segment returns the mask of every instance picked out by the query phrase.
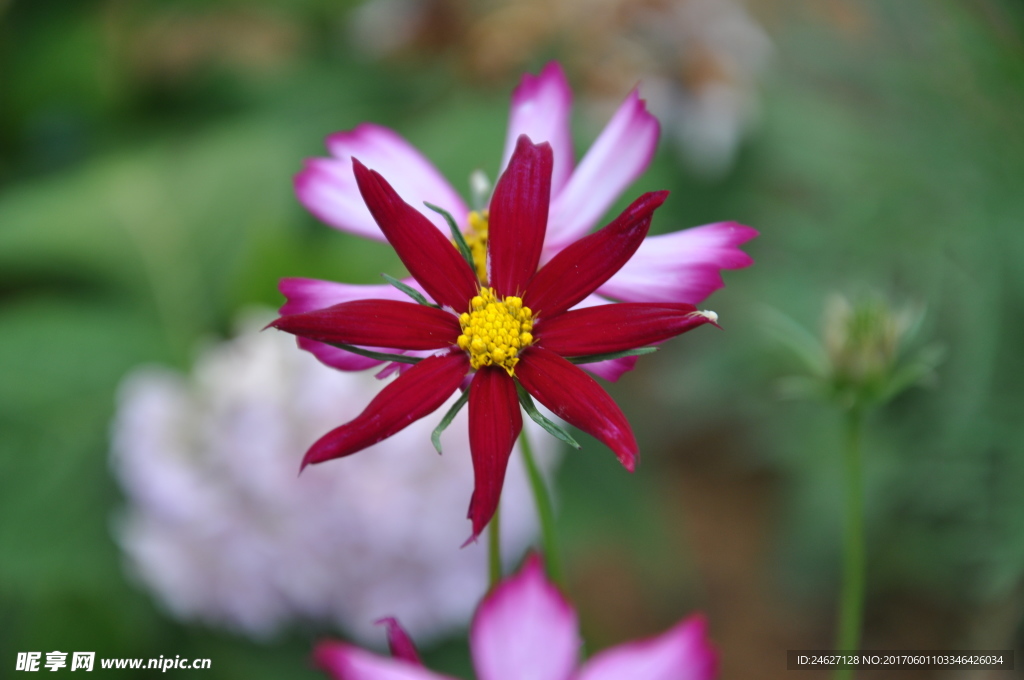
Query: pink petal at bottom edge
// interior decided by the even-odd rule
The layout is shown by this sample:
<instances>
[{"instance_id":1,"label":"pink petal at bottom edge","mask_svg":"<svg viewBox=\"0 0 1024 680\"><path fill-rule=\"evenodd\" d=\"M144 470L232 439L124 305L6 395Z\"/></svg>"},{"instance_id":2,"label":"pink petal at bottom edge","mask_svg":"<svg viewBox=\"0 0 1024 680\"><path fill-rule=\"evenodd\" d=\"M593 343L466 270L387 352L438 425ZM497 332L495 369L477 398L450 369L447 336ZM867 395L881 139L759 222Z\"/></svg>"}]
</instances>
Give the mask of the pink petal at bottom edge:
<instances>
[{"instance_id":1,"label":"pink petal at bottom edge","mask_svg":"<svg viewBox=\"0 0 1024 680\"><path fill-rule=\"evenodd\" d=\"M702 615L694 615L684 620L662 635L650 639L623 644L598 653L586 663L574 680L711 680L717 675L718 663L717 653L707 637L707 625Z\"/></svg>"},{"instance_id":2,"label":"pink petal at bottom edge","mask_svg":"<svg viewBox=\"0 0 1024 680\"><path fill-rule=\"evenodd\" d=\"M386 626L388 642L392 657L404 660L417 665L422 665L418 651L410 636L394 617L386 617L374 622L378 625Z\"/></svg>"},{"instance_id":3,"label":"pink petal at bottom edge","mask_svg":"<svg viewBox=\"0 0 1024 680\"><path fill-rule=\"evenodd\" d=\"M578 661L581 643L576 612L553 584L548 581L539 559L532 555L517 574L500 583L482 602L474 618L470 632L470 649L478 680L568 680Z\"/></svg>"},{"instance_id":4,"label":"pink petal at bottom edge","mask_svg":"<svg viewBox=\"0 0 1024 680\"><path fill-rule=\"evenodd\" d=\"M402 659L385 658L350 645L340 642L327 641L318 643L313 652L313 662L315 666L324 671L335 680L454 680L450 677L431 672L423 667Z\"/></svg>"}]
</instances>

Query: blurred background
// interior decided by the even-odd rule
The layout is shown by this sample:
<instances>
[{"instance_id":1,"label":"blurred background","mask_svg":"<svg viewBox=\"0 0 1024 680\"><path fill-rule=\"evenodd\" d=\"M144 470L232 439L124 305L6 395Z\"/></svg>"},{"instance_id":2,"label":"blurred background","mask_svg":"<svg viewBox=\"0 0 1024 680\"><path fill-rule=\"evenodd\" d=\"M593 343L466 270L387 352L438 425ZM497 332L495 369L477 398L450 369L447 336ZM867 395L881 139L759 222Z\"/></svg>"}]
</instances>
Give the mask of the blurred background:
<instances>
[{"instance_id":1,"label":"blurred background","mask_svg":"<svg viewBox=\"0 0 1024 680\"><path fill-rule=\"evenodd\" d=\"M648 189L673 191L654 223L655 232L731 219L756 227L762 236L745 246L757 265L724 274L727 286L703 305L720 313L724 333L705 328L671 343L610 388L638 432L643 462L631 476L593 439L565 455L554 479L569 595L580 611L589 651L663 630L694 609L707 613L726 679L785 677L785 649L830 647L841 561L840 415L826 402L787 399L781 381L802 369L769 330L780 313L817 336L829 295L871 295L926 311L918 337L946 350L928 385L907 390L868 418L865 441L868 584L864 647L878 649L1010 649L1024 640L1024 200L1024 8L1011 0L575 0L471 3L466 0L134 0L0 0L0 647L5 677L20 651L97 651L98 656L212 658L211 678L315 678L307 658L315 638L355 634L336 624L292 614L261 635L193 614L151 590L124 551L123 519L138 491L112 451L125 443L126 375L153 363L181 377L200 370L209 349L234 336L243 309L280 306L277 279L293 275L376 284L380 272L403 273L389 248L331 230L306 213L292 195L291 178L307 157L324 155L323 137L369 120L394 128L424 152L460 190L476 167L493 174L501 155L510 93L522 73L559 58L574 88L577 158L636 82L664 127L656 161L619 204ZM469 678L465 638L456 625L423 646L428 666ZM983 673L877 672L872 677L987 677ZM188 440L188 419L165 427ZM198 503L185 492L167 502Z\"/></svg>"}]
</instances>

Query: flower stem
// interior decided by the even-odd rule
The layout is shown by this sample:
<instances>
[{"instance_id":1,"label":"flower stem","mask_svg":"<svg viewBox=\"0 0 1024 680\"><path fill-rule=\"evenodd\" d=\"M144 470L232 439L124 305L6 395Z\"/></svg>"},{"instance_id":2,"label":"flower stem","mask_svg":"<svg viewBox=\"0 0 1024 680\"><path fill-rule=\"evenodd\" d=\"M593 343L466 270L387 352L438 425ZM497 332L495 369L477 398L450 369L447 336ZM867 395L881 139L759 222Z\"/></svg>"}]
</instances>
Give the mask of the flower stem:
<instances>
[{"instance_id":1,"label":"flower stem","mask_svg":"<svg viewBox=\"0 0 1024 680\"><path fill-rule=\"evenodd\" d=\"M520 434L520 444L541 527L542 543L546 568L548 576L556 585L562 585L561 571L557 548L557 543L553 507L548 489L535 460L527 435L525 427Z\"/></svg>"},{"instance_id":2,"label":"flower stem","mask_svg":"<svg viewBox=\"0 0 1024 680\"><path fill-rule=\"evenodd\" d=\"M863 414L860 408L854 407L846 412L844 459L845 495L844 552L843 581L835 650L841 653L855 653L859 650L862 626L865 584L865 561L863 482L861 442ZM853 677L853 669L838 669L834 676L835 680L844 680Z\"/></svg>"},{"instance_id":3,"label":"flower stem","mask_svg":"<svg viewBox=\"0 0 1024 680\"><path fill-rule=\"evenodd\" d=\"M488 535L489 575L490 587L493 588L501 581L502 575L502 565L500 539L500 515L501 511L500 502L489 524Z\"/></svg>"}]
</instances>

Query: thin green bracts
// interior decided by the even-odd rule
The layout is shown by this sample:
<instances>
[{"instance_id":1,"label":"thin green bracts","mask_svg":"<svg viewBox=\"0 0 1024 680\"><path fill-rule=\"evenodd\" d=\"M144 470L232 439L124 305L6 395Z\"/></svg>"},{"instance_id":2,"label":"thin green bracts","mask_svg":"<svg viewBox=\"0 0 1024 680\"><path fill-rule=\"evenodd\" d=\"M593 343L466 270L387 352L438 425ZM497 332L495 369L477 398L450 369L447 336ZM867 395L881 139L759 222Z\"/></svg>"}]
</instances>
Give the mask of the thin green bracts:
<instances>
[{"instance_id":1,"label":"thin green bracts","mask_svg":"<svg viewBox=\"0 0 1024 680\"><path fill-rule=\"evenodd\" d=\"M545 417L537 408L528 392L517 381L515 384L520 403L526 412L533 420L550 434L578 450L582 448L570 434L553 422Z\"/></svg>"},{"instance_id":2,"label":"thin green bracts","mask_svg":"<svg viewBox=\"0 0 1024 680\"><path fill-rule=\"evenodd\" d=\"M428 202L424 202L424 205L431 210L441 215L447 222L456 245L463 257L475 273L476 269L471 251L462 233L451 214L446 211L442 208Z\"/></svg>"},{"instance_id":3,"label":"thin green bracts","mask_svg":"<svg viewBox=\"0 0 1024 680\"><path fill-rule=\"evenodd\" d=\"M430 307L439 308L439 305L431 303L419 292L398 279L385 273L380 274L386 281L397 289L410 297L419 304Z\"/></svg>"},{"instance_id":4,"label":"thin green bracts","mask_svg":"<svg viewBox=\"0 0 1024 680\"><path fill-rule=\"evenodd\" d=\"M553 506L548 489L534 457L525 428L520 433L519 442L540 522L545 565L548 576L556 585L563 586L556 534Z\"/></svg>"},{"instance_id":5,"label":"thin green bracts","mask_svg":"<svg viewBox=\"0 0 1024 680\"><path fill-rule=\"evenodd\" d=\"M489 523L488 528L489 584L492 589L498 585L502 578L502 564L500 538L500 520L500 502Z\"/></svg>"},{"instance_id":6,"label":"thin green bracts","mask_svg":"<svg viewBox=\"0 0 1024 680\"><path fill-rule=\"evenodd\" d=\"M434 430L431 435L431 441L438 454L442 454L442 449L440 441L440 437L442 433L451 423L457 414L468 401L469 393L469 389L466 389L448 411Z\"/></svg>"},{"instance_id":7,"label":"thin green bracts","mask_svg":"<svg viewBox=\"0 0 1024 680\"><path fill-rule=\"evenodd\" d=\"M582 364L598 362L626 357L647 355L657 351L658 347L643 347L617 352L569 357L564 357L570 362L576 364Z\"/></svg>"},{"instance_id":8,"label":"thin green bracts","mask_svg":"<svg viewBox=\"0 0 1024 680\"><path fill-rule=\"evenodd\" d=\"M342 343L325 342L325 344L366 357L382 361L391 361L400 363L415 364L421 361L421 357L410 356L390 353L378 352Z\"/></svg>"}]
</instances>

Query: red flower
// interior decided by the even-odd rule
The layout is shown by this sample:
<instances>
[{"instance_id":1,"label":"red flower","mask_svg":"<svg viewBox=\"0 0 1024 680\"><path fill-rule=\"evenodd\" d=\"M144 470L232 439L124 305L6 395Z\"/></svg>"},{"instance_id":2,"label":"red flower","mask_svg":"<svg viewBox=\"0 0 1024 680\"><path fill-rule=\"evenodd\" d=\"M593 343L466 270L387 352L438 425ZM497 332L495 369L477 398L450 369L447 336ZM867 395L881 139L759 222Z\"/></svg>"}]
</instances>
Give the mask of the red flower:
<instances>
[{"instance_id":1,"label":"red flower","mask_svg":"<svg viewBox=\"0 0 1024 680\"><path fill-rule=\"evenodd\" d=\"M631 472L639 449L627 420L610 396L575 363L655 344L716 319L686 303L620 303L572 309L616 273L637 250L648 231L653 212L668 197L665 191L644 194L608 225L566 247L538 271L547 224L553 153L547 143L535 145L524 135L520 137L508 167L496 185L489 209L488 286L482 286L470 264L426 217L402 200L384 178L353 158L354 173L361 195L378 225L414 279L437 305L381 299L345 302L321 310L281 316L272 326L314 341L365 348L384 347L405 351L433 351L384 388L359 417L325 435L307 451L302 466L350 455L392 435L441 406L473 371L468 390L470 438L476 486L468 509L475 539L496 511L509 455L522 427L520 397L529 406L529 394L564 420L604 442Z\"/></svg>"}]
</instances>

